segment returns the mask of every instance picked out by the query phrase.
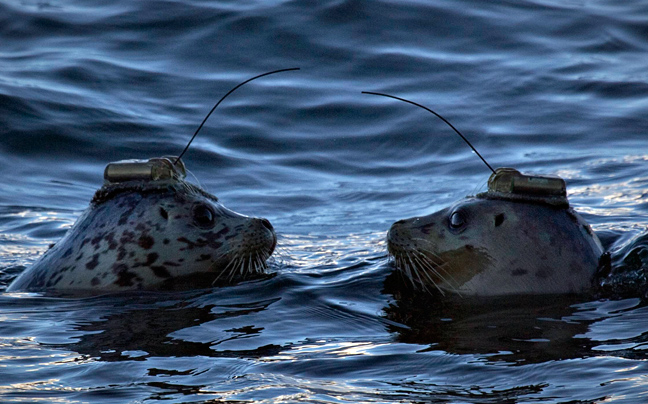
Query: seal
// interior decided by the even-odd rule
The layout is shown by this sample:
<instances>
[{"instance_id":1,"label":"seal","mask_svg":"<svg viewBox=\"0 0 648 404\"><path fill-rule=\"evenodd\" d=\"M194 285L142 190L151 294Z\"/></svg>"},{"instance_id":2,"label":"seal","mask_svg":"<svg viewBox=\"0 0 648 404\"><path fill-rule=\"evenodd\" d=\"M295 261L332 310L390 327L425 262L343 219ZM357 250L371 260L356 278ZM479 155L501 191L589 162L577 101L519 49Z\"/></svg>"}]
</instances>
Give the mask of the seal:
<instances>
[{"instance_id":1,"label":"seal","mask_svg":"<svg viewBox=\"0 0 648 404\"><path fill-rule=\"evenodd\" d=\"M105 292L135 290L180 289L211 286L215 281L240 279L263 271L276 245L276 235L268 219L248 217L227 209L216 198L199 187L185 181L186 172L182 161L174 156L145 160L129 160L108 164L104 173L105 183L95 194L89 206L64 237L10 284L7 291Z\"/></svg>"},{"instance_id":2,"label":"seal","mask_svg":"<svg viewBox=\"0 0 648 404\"><path fill-rule=\"evenodd\" d=\"M387 235L388 250L398 268L416 285L425 288L434 287L442 293L451 292L467 296L489 296L519 294L549 294L584 293L594 286L593 282L603 251L600 241L586 221L568 205L564 180L557 177L523 175L512 168L499 168L490 176L488 191L460 201L447 208L427 216L415 217L394 222Z\"/></svg>"}]
</instances>

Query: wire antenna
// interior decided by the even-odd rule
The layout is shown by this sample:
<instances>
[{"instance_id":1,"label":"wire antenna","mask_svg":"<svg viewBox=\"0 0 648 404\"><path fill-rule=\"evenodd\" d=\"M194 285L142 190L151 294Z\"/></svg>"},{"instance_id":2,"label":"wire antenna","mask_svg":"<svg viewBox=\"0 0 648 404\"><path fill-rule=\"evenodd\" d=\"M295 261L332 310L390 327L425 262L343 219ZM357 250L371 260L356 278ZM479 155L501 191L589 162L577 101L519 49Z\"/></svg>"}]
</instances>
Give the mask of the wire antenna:
<instances>
[{"instance_id":1,"label":"wire antenna","mask_svg":"<svg viewBox=\"0 0 648 404\"><path fill-rule=\"evenodd\" d=\"M214 106L206 116L201 123L186 146L182 152L177 158L174 163L175 166L181 158L187 151L191 144L210 116L223 100L236 90L245 84L256 79L273 74L283 72L289 71L300 70L300 68L289 68L285 69L281 69L268 72L255 76L239 84L233 88L222 97Z\"/></svg>"},{"instance_id":2,"label":"wire antenna","mask_svg":"<svg viewBox=\"0 0 648 404\"><path fill-rule=\"evenodd\" d=\"M364 91L361 93L366 94L382 96L394 99L408 103L414 105L423 109L433 114L439 118L452 128L456 132L484 163L494 174L496 172L491 166L481 155L473 146L461 132L457 129L447 120L444 117L427 107L412 101L402 98L382 93Z\"/></svg>"}]
</instances>

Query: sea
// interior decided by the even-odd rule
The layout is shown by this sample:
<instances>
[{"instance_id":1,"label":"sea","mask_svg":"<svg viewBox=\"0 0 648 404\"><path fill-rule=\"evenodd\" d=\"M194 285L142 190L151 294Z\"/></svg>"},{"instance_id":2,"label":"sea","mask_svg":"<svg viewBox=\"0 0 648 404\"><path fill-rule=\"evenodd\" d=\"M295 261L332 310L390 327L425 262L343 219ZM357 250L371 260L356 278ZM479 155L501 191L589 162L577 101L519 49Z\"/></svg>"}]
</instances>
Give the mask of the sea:
<instances>
[{"instance_id":1,"label":"sea","mask_svg":"<svg viewBox=\"0 0 648 404\"><path fill-rule=\"evenodd\" d=\"M648 2L639 0L267 0L1 0L0 5L0 403L498 403L648 403L648 311L643 290L607 296L524 296L489 299L412 297L391 285L396 269L386 250L385 235L393 221L434 212L485 189L491 171L442 120L413 105L362 91L386 93L426 105L454 124L493 167L512 167L527 173L558 175L566 180L570 204L593 226L616 265L631 265L634 277L646 277L648 209ZM232 92L211 115L183 158L191 180L241 214L269 219L279 238L265 277L216 288L171 292L141 292L72 297L4 292L8 284L68 231L102 185L104 168L109 162L179 154L214 104L235 86L266 71L300 68L258 78Z\"/></svg>"}]
</instances>

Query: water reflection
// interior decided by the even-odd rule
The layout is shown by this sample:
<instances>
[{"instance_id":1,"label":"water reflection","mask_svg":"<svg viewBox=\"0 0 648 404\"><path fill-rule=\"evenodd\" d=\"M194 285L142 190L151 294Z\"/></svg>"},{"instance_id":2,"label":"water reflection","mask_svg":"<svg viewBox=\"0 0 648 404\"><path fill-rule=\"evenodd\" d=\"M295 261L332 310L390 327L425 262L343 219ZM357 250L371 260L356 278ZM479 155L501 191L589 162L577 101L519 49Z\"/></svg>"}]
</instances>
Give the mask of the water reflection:
<instances>
[{"instance_id":1,"label":"water reflection","mask_svg":"<svg viewBox=\"0 0 648 404\"><path fill-rule=\"evenodd\" d=\"M396 300L384 309L389 320L407 325L409 329L392 327L390 331L397 332L399 341L403 342L429 345L429 350L442 350L450 353L483 355L487 361L504 362L518 365L563 359L584 357L590 350L593 343L588 340L576 337L587 332L591 320L574 320L570 318L578 309L572 305L583 301L583 296L523 296L478 298L442 297L413 290L398 273L392 273L385 281L385 292L392 294Z\"/></svg>"},{"instance_id":2,"label":"water reflection","mask_svg":"<svg viewBox=\"0 0 648 404\"><path fill-rule=\"evenodd\" d=\"M268 345L246 350L220 350L216 347L222 343L247 337L260 333L264 328L247 325L245 316L264 311L280 298L275 298L238 305L227 306L200 303L196 300L176 300L168 301L169 296L165 294L147 296L152 301L142 304L141 298L121 297L117 299L119 303L94 320L86 321L80 319L70 332L82 332L77 342L70 344L58 344L57 347L72 351L103 361L143 361L153 357L259 357L278 353L281 347L276 345ZM231 318L239 318L240 327L226 328L219 327L219 321ZM191 337L186 339L182 333Z\"/></svg>"}]
</instances>

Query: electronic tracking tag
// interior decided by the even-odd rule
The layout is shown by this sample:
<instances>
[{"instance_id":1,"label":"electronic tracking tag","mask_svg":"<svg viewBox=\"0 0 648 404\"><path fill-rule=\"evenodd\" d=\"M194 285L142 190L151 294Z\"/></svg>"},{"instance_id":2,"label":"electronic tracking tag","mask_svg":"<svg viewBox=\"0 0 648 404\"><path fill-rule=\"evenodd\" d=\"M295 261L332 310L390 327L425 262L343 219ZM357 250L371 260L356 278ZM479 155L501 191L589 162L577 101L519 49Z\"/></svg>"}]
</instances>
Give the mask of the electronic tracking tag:
<instances>
[{"instance_id":1,"label":"electronic tracking tag","mask_svg":"<svg viewBox=\"0 0 648 404\"><path fill-rule=\"evenodd\" d=\"M125 160L109 163L106 167L104 173L104 178L107 184L113 184L131 181L141 181L145 182L165 180L183 180L186 176L186 171L183 161L175 157L169 156L142 160Z\"/></svg>"},{"instance_id":2,"label":"electronic tracking tag","mask_svg":"<svg viewBox=\"0 0 648 404\"><path fill-rule=\"evenodd\" d=\"M561 178L556 176L538 175L531 175L523 174L512 168L498 168L490 177L488 181L488 191L479 195L478 197L508 200L533 202L557 206L569 206L567 198L565 181Z\"/></svg>"}]
</instances>

